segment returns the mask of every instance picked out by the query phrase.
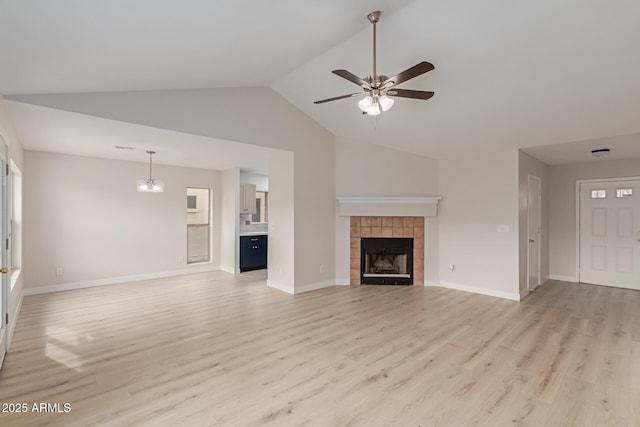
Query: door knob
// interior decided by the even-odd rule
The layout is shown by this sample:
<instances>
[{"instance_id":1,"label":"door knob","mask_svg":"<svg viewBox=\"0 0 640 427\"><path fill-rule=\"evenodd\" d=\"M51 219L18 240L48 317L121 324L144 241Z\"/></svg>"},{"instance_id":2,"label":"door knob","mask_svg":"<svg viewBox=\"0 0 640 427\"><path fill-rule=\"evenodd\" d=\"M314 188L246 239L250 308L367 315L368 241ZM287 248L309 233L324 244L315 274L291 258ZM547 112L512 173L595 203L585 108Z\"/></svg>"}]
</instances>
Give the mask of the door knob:
<instances>
[{"instance_id":1,"label":"door knob","mask_svg":"<svg viewBox=\"0 0 640 427\"><path fill-rule=\"evenodd\" d=\"M1 269L0 267L0 274L7 274L9 271L10 270L6 267L2 267Z\"/></svg>"},{"instance_id":2,"label":"door knob","mask_svg":"<svg viewBox=\"0 0 640 427\"><path fill-rule=\"evenodd\" d=\"M529 243L535 243L535 240L533 239L529 239Z\"/></svg>"}]
</instances>

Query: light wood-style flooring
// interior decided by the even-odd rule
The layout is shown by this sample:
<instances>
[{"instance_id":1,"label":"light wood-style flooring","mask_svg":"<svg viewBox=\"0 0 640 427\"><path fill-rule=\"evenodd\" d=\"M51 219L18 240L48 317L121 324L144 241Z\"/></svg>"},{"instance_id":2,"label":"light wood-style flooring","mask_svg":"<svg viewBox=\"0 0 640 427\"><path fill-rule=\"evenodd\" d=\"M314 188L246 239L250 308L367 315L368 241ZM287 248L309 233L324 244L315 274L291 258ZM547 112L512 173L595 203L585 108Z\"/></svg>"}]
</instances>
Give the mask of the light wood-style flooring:
<instances>
[{"instance_id":1,"label":"light wood-style flooring","mask_svg":"<svg viewBox=\"0 0 640 427\"><path fill-rule=\"evenodd\" d=\"M143 425L148 426L493 426L640 426L640 292L636 291L551 281L521 303L441 288L368 286L364 287L333 287L293 296L266 287L263 274L249 274L236 278L218 272L25 297L11 350L0 373L0 402L29 403L48 402L71 403L71 413L0 414L0 426L66 425L91 426Z\"/></svg>"}]
</instances>

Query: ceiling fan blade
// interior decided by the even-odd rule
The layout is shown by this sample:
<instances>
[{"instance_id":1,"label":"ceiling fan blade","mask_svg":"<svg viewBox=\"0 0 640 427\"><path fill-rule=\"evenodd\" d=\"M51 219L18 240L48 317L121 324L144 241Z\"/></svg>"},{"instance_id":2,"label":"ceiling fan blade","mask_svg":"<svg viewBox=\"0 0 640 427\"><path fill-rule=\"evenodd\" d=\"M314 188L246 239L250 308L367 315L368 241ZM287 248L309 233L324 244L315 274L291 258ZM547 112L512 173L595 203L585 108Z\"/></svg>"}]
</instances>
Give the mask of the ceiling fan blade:
<instances>
[{"instance_id":1,"label":"ceiling fan blade","mask_svg":"<svg viewBox=\"0 0 640 427\"><path fill-rule=\"evenodd\" d=\"M394 97L401 97L419 99L426 100L431 98L435 93L428 91L411 90L405 89L392 89L388 91L387 90L386 95Z\"/></svg>"},{"instance_id":2,"label":"ceiling fan blade","mask_svg":"<svg viewBox=\"0 0 640 427\"><path fill-rule=\"evenodd\" d=\"M366 89L370 89L370 84L366 81L358 76L346 70L341 69L339 70L334 70L331 72Z\"/></svg>"},{"instance_id":3,"label":"ceiling fan blade","mask_svg":"<svg viewBox=\"0 0 640 427\"><path fill-rule=\"evenodd\" d=\"M360 95L364 95L364 93L362 92L357 92L359 93L354 93L346 95L330 98L317 101L314 101L314 104L319 104L333 101L342 99L349 98Z\"/></svg>"},{"instance_id":4,"label":"ceiling fan blade","mask_svg":"<svg viewBox=\"0 0 640 427\"><path fill-rule=\"evenodd\" d=\"M433 64L424 61L411 67L394 76L390 77L381 84L381 87L392 87L430 71L434 69Z\"/></svg>"}]
</instances>

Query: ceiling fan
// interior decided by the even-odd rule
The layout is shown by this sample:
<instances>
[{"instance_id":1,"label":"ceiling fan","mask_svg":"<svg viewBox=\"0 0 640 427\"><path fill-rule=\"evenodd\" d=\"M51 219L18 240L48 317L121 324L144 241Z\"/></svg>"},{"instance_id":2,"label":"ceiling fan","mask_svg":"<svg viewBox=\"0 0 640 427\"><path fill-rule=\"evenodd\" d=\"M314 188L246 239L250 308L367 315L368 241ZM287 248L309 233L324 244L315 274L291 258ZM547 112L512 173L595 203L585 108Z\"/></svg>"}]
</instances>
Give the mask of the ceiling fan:
<instances>
[{"instance_id":1,"label":"ceiling fan","mask_svg":"<svg viewBox=\"0 0 640 427\"><path fill-rule=\"evenodd\" d=\"M366 97L359 101L358 105L364 114L377 116L383 111L387 111L395 102L394 97L400 97L427 100L433 96L434 92L396 88L395 86L435 69L431 63L423 61L392 77L377 74L376 59L376 23L380 20L381 11L373 11L366 16L373 26L373 75L362 78L344 69L335 70L331 72L362 87L363 91L331 98L315 101L314 104L320 104L332 101L349 98L366 94Z\"/></svg>"}]
</instances>

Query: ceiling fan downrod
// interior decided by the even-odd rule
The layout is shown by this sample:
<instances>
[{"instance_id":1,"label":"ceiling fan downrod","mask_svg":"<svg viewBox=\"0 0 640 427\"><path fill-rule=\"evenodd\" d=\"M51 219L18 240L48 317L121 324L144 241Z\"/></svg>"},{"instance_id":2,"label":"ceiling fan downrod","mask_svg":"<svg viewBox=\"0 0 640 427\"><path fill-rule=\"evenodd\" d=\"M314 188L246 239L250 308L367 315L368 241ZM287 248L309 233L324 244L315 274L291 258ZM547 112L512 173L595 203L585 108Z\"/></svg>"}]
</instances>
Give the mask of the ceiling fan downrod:
<instances>
[{"instance_id":1,"label":"ceiling fan downrod","mask_svg":"<svg viewBox=\"0 0 640 427\"><path fill-rule=\"evenodd\" d=\"M373 64L372 85L376 87L380 84L377 74L377 48L376 50L377 42L377 29L376 25L379 20L381 15L381 11L375 11L368 14L367 17L370 22L373 26Z\"/></svg>"}]
</instances>

